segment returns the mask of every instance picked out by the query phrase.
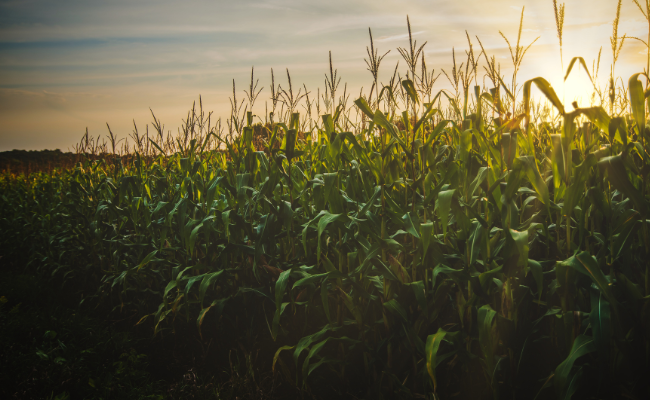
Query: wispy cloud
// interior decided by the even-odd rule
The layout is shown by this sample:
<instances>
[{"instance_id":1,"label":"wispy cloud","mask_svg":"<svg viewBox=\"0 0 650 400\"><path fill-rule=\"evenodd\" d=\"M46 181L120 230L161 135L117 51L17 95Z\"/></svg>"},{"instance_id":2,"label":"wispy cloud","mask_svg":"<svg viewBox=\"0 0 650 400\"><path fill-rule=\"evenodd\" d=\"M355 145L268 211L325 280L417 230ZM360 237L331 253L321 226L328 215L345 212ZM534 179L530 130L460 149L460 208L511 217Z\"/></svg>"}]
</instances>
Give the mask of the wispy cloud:
<instances>
[{"instance_id":1,"label":"wispy cloud","mask_svg":"<svg viewBox=\"0 0 650 400\"><path fill-rule=\"evenodd\" d=\"M407 33L405 34L401 34L389 36L382 36L377 39L378 42L388 42L392 41L408 39L409 38L409 34ZM427 32L422 30L423 31L412 32L412 36L417 36Z\"/></svg>"},{"instance_id":2,"label":"wispy cloud","mask_svg":"<svg viewBox=\"0 0 650 400\"><path fill-rule=\"evenodd\" d=\"M382 51L392 50L382 65L380 80L386 80L401 57L394 48L407 46L406 14L409 18L418 43L428 42L425 51L428 65L436 69L450 67L452 46L460 58L467 48L466 29L477 50L475 35L479 36L489 54L498 56L504 75L510 72L510 58L505 43L498 33L500 29L510 38L516 38L521 8L525 5L523 42L528 43L538 36L539 40L528 54L521 72L524 77L542 76L561 77L555 25L551 3L532 0L455 1L447 0L358 1L336 0L321 2L298 0L190 0L182 2L167 0L20 0L1 0L0 8L0 149L18 148L69 147L88 126L92 134L104 132L107 120L115 131L124 135L132 129L132 118L143 124L150 119L149 106L175 131L187 107L202 93L205 105L219 115L228 114L228 98L234 78L240 92L250 78L250 67L254 65L260 84L269 87L271 67L275 70L276 83L285 81L285 67L290 69L294 83L305 82L311 91L321 86L328 63L328 50L332 51L334 64L351 92L370 86L370 77L363 60L369 40L368 27L372 29L375 45ZM604 46L602 65L608 64L608 44L615 4L607 0L577 0L567 5L565 33L565 58L580 55L590 60L596 57L600 46ZM639 37L648 31L635 7L624 6L620 32ZM645 56L638 44L627 41L623 56L631 71L642 68ZM264 99L256 112L263 113ZM618 72L627 73L623 64Z\"/></svg>"}]
</instances>

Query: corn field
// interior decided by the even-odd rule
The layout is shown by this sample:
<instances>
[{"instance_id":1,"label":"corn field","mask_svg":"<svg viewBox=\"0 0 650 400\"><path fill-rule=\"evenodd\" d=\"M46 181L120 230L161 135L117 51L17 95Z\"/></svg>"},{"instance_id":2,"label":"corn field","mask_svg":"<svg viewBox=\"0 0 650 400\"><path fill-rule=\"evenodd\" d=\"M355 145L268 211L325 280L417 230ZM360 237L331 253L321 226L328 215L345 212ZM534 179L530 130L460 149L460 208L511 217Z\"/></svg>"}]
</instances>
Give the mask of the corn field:
<instances>
[{"instance_id":1,"label":"corn field","mask_svg":"<svg viewBox=\"0 0 650 400\"><path fill-rule=\"evenodd\" d=\"M5 173L0 179L1 244L3 254L43 273L82 281L94 290L93 300L110 303L117 312L132 314L155 335L168 335L190 325L199 341L227 349L244 345L249 355L261 351L259 362L285 384L314 397L353 395L357 398L491 398L495 399L650 398L650 226L649 211L650 132L643 72L625 81L611 77L608 89L595 88L591 107L566 106L546 79L540 77L517 83L517 71L527 48L518 42L511 49L516 72L506 85L494 57L475 51L468 35L467 61L445 73L455 90L434 90L437 75L425 65L423 49L410 39L409 47L398 49L403 59L387 85L377 81L382 58L371 38L367 61L372 77L371 89L352 101L331 62L322 92L295 91L287 70L287 87L273 85L263 121L252 112L259 90L253 74L245 98L238 100L234 82L230 117L216 120L200 106L191 109L178 136L172 137L154 115L154 133L133 131L130 142L118 142L111 131L106 143L85 135L77 150L83 160L71 169L25 175ZM583 58L572 59L566 76L581 66L590 73ZM482 65L492 87L479 86Z\"/></svg>"}]
</instances>

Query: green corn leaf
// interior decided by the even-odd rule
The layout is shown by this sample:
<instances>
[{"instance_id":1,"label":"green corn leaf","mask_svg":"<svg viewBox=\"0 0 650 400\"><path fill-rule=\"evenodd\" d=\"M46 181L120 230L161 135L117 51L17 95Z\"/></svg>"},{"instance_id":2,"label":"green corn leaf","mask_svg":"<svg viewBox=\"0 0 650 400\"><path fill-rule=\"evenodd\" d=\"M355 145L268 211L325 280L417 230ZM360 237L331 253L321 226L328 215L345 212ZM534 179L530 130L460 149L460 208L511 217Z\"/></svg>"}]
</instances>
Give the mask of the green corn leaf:
<instances>
[{"instance_id":1,"label":"green corn leaf","mask_svg":"<svg viewBox=\"0 0 650 400\"><path fill-rule=\"evenodd\" d=\"M578 63L583 67L593 85L593 80L586 65L585 60L581 57L574 57L570 62L565 75L564 80L566 82L572 69L576 62L580 62Z\"/></svg>"},{"instance_id":2,"label":"green corn leaf","mask_svg":"<svg viewBox=\"0 0 650 400\"><path fill-rule=\"evenodd\" d=\"M473 221L472 224L472 232L468 241L469 247L469 259L468 266L473 266L479 256L481 251L483 232L484 228L479 221Z\"/></svg>"},{"instance_id":3,"label":"green corn leaf","mask_svg":"<svg viewBox=\"0 0 650 400\"><path fill-rule=\"evenodd\" d=\"M151 262L155 260L156 260L155 257L158 251L156 250L154 250L145 257L140 263L137 267L137 269L138 271L146 265Z\"/></svg>"},{"instance_id":4,"label":"green corn leaf","mask_svg":"<svg viewBox=\"0 0 650 400\"><path fill-rule=\"evenodd\" d=\"M445 336L447 332L440 327L436 333L427 337L425 349L426 361L426 365L428 373L432 381L434 389L434 393L438 392L437 391L437 382L435 373L435 369L437 365L436 361L436 357L441 343Z\"/></svg>"},{"instance_id":5,"label":"green corn leaf","mask_svg":"<svg viewBox=\"0 0 650 400\"><path fill-rule=\"evenodd\" d=\"M528 259L528 266L535 280L537 285L538 297L538 301L541 301L543 291L544 283L543 273L543 269L540 263L534 260Z\"/></svg>"},{"instance_id":6,"label":"green corn leaf","mask_svg":"<svg viewBox=\"0 0 650 400\"><path fill-rule=\"evenodd\" d=\"M197 240L200 229L203 227L204 223L215 218L215 216L208 216L202 221L192 229L189 239L189 253L192 254Z\"/></svg>"},{"instance_id":7,"label":"green corn leaf","mask_svg":"<svg viewBox=\"0 0 650 400\"><path fill-rule=\"evenodd\" d=\"M417 303L421 310L426 314L428 309L426 295L426 291L425 286L423 281L418 281L408 284L412 287Z\"/></svg>"},{"instance_id":8,"label":"green corn leaf","mask_svg":"<svg viewBox=\"0 0 650 400\"><path fill-rule=\"evenodd\" d=\"M372 111L365 98L361 97L354 101L355 104L366 116L372 120L374 118L374 114Z\"/></svg>"},{"instance_id":9,"label":"green corn leaf","mask_svg":"<svg viewBox=\"0 0 650 400\"><path fill-rule=\"evenodd\" d=\"M645 109L645 97L642 83L637 79L641 75L645 75L642 73L638 73L631 76L628 82L628 87L630 99L630 105L632 109L632 113L636 123L640 135L644 134L646 122Z\"/></svg>"},{"instance_id":10,"label":"green corn leaf","mask_svg":"<svg viewBox=\"0 0 650 400\"><path fill-rule=\"evenodd\" d=\"M523 97L525 112L526 116L530 115L530 93L531 85L534 83L538 88L551 103L558 111L561 115L565 115L565 110L563 105L559 99L556 93L548 81L541 77L540 77L525 81L523 88Z\"/></svg>"},{"instance_id":11,"label":"green corn leaf","mask_svg":"<svg viewBox=\"0 0 650 400\"><path fill-rule=\"evenodd\" d=\"M442 224L443 232L446 236L449 214L451 207L452 199L456 191L455 189L451 189L453 190L442 191L438 194L438 198L436 200L435 209Z\"/></svg>"},{"instance_id":12,"label":"green corn leaf","mask_svg":"<svg viewBox=\"0 0 650 400\"><path fill-rule=\"evenodd\" d=\"M616 300L613 292L611 288L610 283L602 271L596 259L586 251L584 251L575 255L564 261L561 264L571 268L591 278L593 282L605 296L613 308L615 313L617 312Z\"/></svg>"},{"instance_id":13,"label":"green corn leaf","mask_svg":"<svg viewBox=\"0 0 650 400\"><path fill-rule=\"evenodd\" d=\"M299 116L300 114L296 112L291 114L290 127L292 129L297 131L299 129L300 121Z\"/></svg>"},{"instance_id":14,"label":"green corn leaf","mask_svg":"<svg viewBox=\"0 0 650 400\"><path fill-rule=\"evenodd\" d=\"M343 279L348 277L337 270L333 271L319 274L310 275L299 280L294 283L293 289L299 288L297 287L308 285L319 281L325 278L331 277L333 279Z\"/></svg>"},{"instance_id":15,"label":"green corn leaf","mask_svg":"<svg viewBox=\"0 0 650 400\"><path fill-rule=\"evenodd\" d=\"M596 351L596 347L592 338L584 335L579 335L574 341L569 356L555 369L554 382L555 391L557 396L562 399L567 399L566 395L573 376L571 373L575 362L581 357L592 352Z\"/></svg>"},{"instance_id":16,"label":"green corn leaf","mask_svg":"<svg viewBox=\"0 0 650 400\"><path fill-rule=\"evenodd\" d=\"M411 212L407 212L409 213L404 214L402 218L404 225L404 229L409 233L415 237L415 238L420 239L419 229L420 225L417 215Z\"/></svg>"},{"instance_id":17,"label":"green corn leaf","mask_svg":"<svg viewBox=\"0 0 650 400\"><path fill-rule=\"evenodd\" d=\"M469 197L474 196L474 195L480 186L484 183L487 178L488 174L488 168L486 167L481 167L478 172L474 180L471 184L470 186Z\"/></svg>"},{"instance_id":18,"label":"green corn leaf","mask_svg":"<svg viewBox=\"0 0 650 400\"><path fill-rule=\"evenodd\" d=\"M502 135L501 146L502 152L506 162L507 167L509 170L512 166L512 163L517 155L517 138L516 140L517 132L512 130L510 133L503 133Z\"/></svg>"},{"instance_id":19,"label":"green corn leaf","mask_svg":"<svg viewBox=\"0 0 650 400\"><path fill-rule=\"evenodd\" d=\"M564 400L570 400L577 391L580 386L580 382L583 372L583 367L578 367L575 372L571 376L571 380L565 393Z\"/></svg>"},{"instance_id":20,"label":"green corn leaf","mask_svg":"<svg viewBox=\"0 0 650 400\"><path fill-rule=\"evenodd\" d=\"M276 352L273 359L272 368L272 372L275 373L275 366L279 358L281 352L285 350L290 350L294 348L296 346L290 346L286 345L281 347L280 347Z\"/></svg>"},{"instance_id":21,"label":"green corn leaf","mask_svg":"<svg viewBox=\"0 0 650 400\"><path fill-rule=\"evenodd\" d=\"M204 278L204 274L201 275L190 277L185 285L185 287L184 291L186 296L188 296L189 292L190 291L192 286L198 281L202 280Z\"/></svg>"},{"instance_id":22,"label":"green corn leaf","mask_svg":"<svg viewBox=\"0 0 650 400\"><path fill-rule=\"evenodd\" d=\"M428 138L426 139L425 146L431 146L434 140L437 140L439 136L443 133L445 128L450 124L454 125L454 122L450 120L443 120L438 123L430 134Z\"/></svg>"},{"instance_id":23,"label":"green corn leaf","mask_svg":"<svg viewBox=\"0 0 650 400\"><path fill-rule=\"evenodd\" d=\"M212 304L211 305L207 307L202 309L199 313L198 317L197 318L197 329L198 329L201 336L202 338L201 326L205 317L205 316L210 309L216 304L217 300L214 300Z\"/></svg>"},{"instance_id":24,"label":"green corn leaf","mask_svg":"<svg viewBox=\"0 0 650 400\"><path fill-rule=\"evenodd\" d=\"M642 215L646 215L646 201L643 196L639 191L630 181L627 174L627 170L621 154L616 156L606 157L597 162L601 169L607 170L610 184L615 188L623 193L631 199L637 209Z\"/></svg>"},{"instance_id":25,"label":"green corn leaf","mask_svg":"<svg viewBox=\"0 0 650 400\"><path fill-rule=\"evenodd\" d=\"M410 120L409 116L408 111L404 111L401 113L402 117L402 123L406 132L411 132L411 127Z\"/></svg>"},{"instance_id":26,"label":"green corn leaf","mask_svg":"<svg viewBox=\"0 0 650 400\"><path fill-rule=\"evenodd\" d=\"M337 135L335 140L333 146L338 148L339 154L342 145L346 141L351 144L357 155L366 167L370 169L378 180L381 176L381 172L379 168L377 168L374 162L372 162L368 156L367 151L361 147L357 140L351 132L342 132Z\"/></svg>"},{"instance_id":27,"label":"green corn leaf","mask_svg":"<svg viewBox=\"0 0 650 400\"><path fill-rule=\"evenodd\" d=\"M307 234L309 229L316 220L322 216L325 212L323 209L316 217L305 224L301 234L301 239L303 247L305 254L309 253L308 252L307 245Z\"/></svg>"},{"instance_id":28,"label":"green corn leaf","mask_svg":"<svg viewBox=\"0 0 650 400\"><path fill-rule=\"evenodd\" d=\"M455 280L460 280L459 278L463 275L464 271L451 268L447 266L440 264L435 267L432 272L432 286L435 287L437 276L442 273L450 277Z\"/></svg>"},{"instance_id":29,"label":"green corn leaf","mask_svg":"<svg viewBox=\"0 0 650 400\"><path fill-rule=\"evenodd\" d=\"M509 228L509 233L515 244L519 255L517 264L520 268L528 265L528 254L529 250L528 237L528 231L517 231Z\"/></svg>"},{"instance_id":30,"label":"green corn leaf","mask_svg":"<svg viewBox=\"0 0 650 400\"><path fill-rule=\"evenodd\" d=\"M611 119L607 132L609 133L610 141L614 142L615 140L621 143L626 147L628 141L627 126L625 118L620 117L616 117Z\"/></svg>"},{"instance_id":31,"label":"green corn leaf","mask_svg":"<svg viewBox=\"0 0 650 400\"><path fill-rule=\"evenodd\" d=\"M206 202L206 208L209 210L215 198L220 178L215 178L209 185L207 190L205 204Z\"/></svg>"},{"instance_id":32,"label":"green corn leaf","mask_svg":"<svg viewBox=\"0 0 650 400\"><path fill-rule=\"evenodd\" d=\"M381 188L380 186L376 186L374 192L371 197L367 202L362 208L358 214L357 214L359 218L363 218L370 209L371 207L379 196L381 192Z\"/></svg>"},{"instance_id":33,"label":"green corn leaf","mask_svg":"<svg viewBox=\"0 0 650 400\"><path fill-rule=\"evenodd\" d=\"M479 282L483 290L487 290L489 285L491 285L492 279L496 277L502 270L504 266L498 265L493 261L490 266L492 269L479 274Z\"/></svg>"},{"instance_id":34,"label":"green corn leaf","mask_svg":"<svg viewBox=\"0 0 650 400\"><path fill-rule=\"evenodd\" d=\"M312 346L308 354L303 363L302 374L304 381L309 376L310 372L311 372L316 368L309 369L310 363L311 358L317 354L327 343L331 338L327 338Z\"/></svg>"},{"instance_id":35,"label":"green corn leaf","mask_svg":"<svg viewBox=\"0 0 650 400\"><path fill-rule=\"evenodd\" d=\"M346 307L354 317L358 327L361 328L363 323L362 313L360 307L356 306L352 297L342 289L338 286L338 290L341 296Z\"/></svg>"},{"instance_id":36,"label":"green corn leaf","mask_svg":"<svg viewBox=\"0 0 650 400\"><path fill-rule=\"evenodd\" d=\"M331 214L326 212L321 216L319 221L317 231L318 229L318 238L317 259L320 264L321 252L321 238L322 234L325 230L329 224L337 220L343 214Z\"/></svg>"},{"instance_id":37,"label":"green corn leaf","mask_svg":"<svg viewBox=\"0 0 650 400\"><path fill-rule=\"evenodd\" d=\"M610 117L604 109L600 105L595 107L587 108L580 108L576 110L571 114L576 116L580 115L584 115L595 125L602 131L607 132L612 119Z\"/></svg>"},{"instance_id":38,"label":"green corn leaf","mask_svg":"<svg viewBox=\"0 0 650 400\"><path fill-rule=\"evenodd\" d=\"M432 241L433 229L433 222L429 222L421 224L421 229L422 257L426 257L427 253Z\"/></svg>"},{"instance_id":39,"label":"green corn leaf","mask_svg":"<svg viewBox=\"0 0 650 400\"><path fill-rule=\"evenodd\" d=\"M484 305L478 309L477 319L479 334L479 341L483 357L484 367L489 379L491 383L496 365L495 360L496 348L498 341L498 334L496 320L496 312L488 305Z\"/></svg>"},{"instance_id":40,"label":"green corn leaf","mask_svg":"<svg viewBox=\"0 0 650 400\"><path fill-rule=\"evenodd\" d=\"M566 191L562 213L567 216L571 216L574 208L578 203L582 196L586 194L584 185L588 178L589 178L592 167L597 164L597 159L593 154L589 154L581 164L574 169L573 181Z\"/></svg>"},{"instance_id":41,"label":"green corn leaf","mask_svg":"<svg viewBox=\"0 0 650 400\"><path fill-rule=\"evenodd\" d=\"M534 156L522 156L514 160L513 165L513 170L508 178L508 185L506 188L506 198L511 199L515 191L519 189L519 185L517 183L516 174L525 175L534 188L538 195L538 199L546 206L550 206L550 202L548 189L537 167ZM511 185L511 178L513 182Z\"/></svg>"},{"instance_id":42,"label":"green corn leaf","mask_svg":"<svg viewBox=\"0 0 650 400\"><path fill-rule=\"evenodd\" d=\"M334 193L335 195L337 190L337 186L338 172L332 173L326 173L322 175L323 177L325 192L325 200L330 202L334 202L336 201L332 195Z\"/></svg>"},{"instance_id":43,"label":"green corn leaf","mask_svg":"<svg viewBox=\"0 0 650 400\"><path fill-rule=\"evenodd\" d=\"M369 261L376 267L378 271L385 279L397 282L403 283L405 280L398 278L395 274L392 269L385 265L382 260L375 256ZM399 245L397 242L393 241L393 244ZM386 239L385 242L390 242L390 239Z\"/></svg>"},{"instance_id":44,"label":"green corn leaf","mask_svg":"<svg viewBox=\"0 0 650 400\"><path fill-rule=\"evenodd\" d=\"M197 328L202 339L201 326L206 315L209 310L215 307L217 308L219 314L221 314L226 303L230 298L224 298L218 299L213 301L208 307L202 309L198 316L197 321Z\"/></svg>"},{"instance_id":45,"label":"green corn leaf","mask_svg":"<svg viewBox=\"0 0 650 400\"><path fill-rule=\"evenodd\" d=\"M275 284L275 298L276 310L279 311L282 303L282 300L284 296L290 275L292 271L290 270L286 270L281 273L277 280Z\"/></svg>"},{"instance_id":46,"label":"green corn leaf","mask_svg":"<svg viewBox=\"0 0 650 400\"><path fill-rule=\"evenodd\" d=\"M201 282L199 289L199 300L203 308L204 297L207 290L210 285L215 282L218 277L223 274L224 270L220 270L212 273L205 274Z\"/></svg>"},{"instance_id":47,"label":"green corn leaf","mask_svg":"<svg viewBox=\"0 0 650 400\"><path fill-rule=\"evenodd\" d=\"M164 298L165 300L169 292L173 289L177 287L178 282L177 280L173 280L168 283L164 291L163 299Z\"/></svg>"},{"instance_id":48,"label":"green corn leaf","mask_svg":"<svg viewBox=\"0 0 650 400\"><path fill-rule=\"evenodd\" d=\"M327 114L322 116L323 124L328 140L330 136L335 130L334 122L332 116L329 114Z\"/></svg>"},{"instance_id":49,"label":"green corn leaf","mask_svg":"<svg viewBox=\"0 0 650 400\"><path fill-rule=\"evenodd\" d=\"M303 337L299 340L295 350L293 352L293 359L298 367L298 360L303 351L311 346L312 343L319 341L329 332L338 330L338 327L329 324L324 326L321 330L315 333Z\"/></svg>"},{"instance_id":50,"label":"green corn leaf","mask_svg":"<svg viewBox=\"0 0 650 400\"><path fill-rule=\"evenodd\" d=\"M241 147L244 148L251 150L253 149L253 129L250 127L244 127L241 137Z\"/></svg>"},{"instance_id":51,"label":"green corn leaf","mask_svg":"<svg viewBox=\"0 0 650 400\"><path fill-rule=\"evenodd\" d=\"M413 83L413 81L407 79L401 81L402 85L412 102L416 103L414 104L419 104L419 98L417 94L417 92Z\"/></svg>"},{"instance_id":52,"label":"green corn leaf","mask_svg":"<svg viewBox=\"0 0 650 400\"><path fill-rule=\"evenodd\" d=\"M562 143L562 139L561 135L554 134L550 135L553 148L551 158L554 187L554 201L557 202L563 198L565 174L564 161L564 149Z\"/></svg>"},{"instance_id":53,"label":"green corn leaf","mask_svg":"<svg viewBox=\"0 0 650 400\"><path fill-rule=\"evenodd\" d=\"M419 120L415 123L414 128L414 132L418 133L423 126L426 121L431 118L437 113L441 114L440 110L433 108L434 106L434 102L428 104L426 109Z\"/></svg>"},{"instance_id":54,"label":"green corn leaf","mask_svg":"<svg viewBox=\"0 0 650 400\"><path fill-rule=\"evenodd\" d=\"M402 284L408 284L410 281L409 275L405 268L402 265L397 258L393 257L391 253L388 256L388 262L391 268L392 273L397 277Z\"/></svg>"},{"instance_id":55,"label":"green corn leaf","mask_svg":"<svg viewBox=\"0 0 650 400\"><path fill-rule=\"evenodd\" d=\"M460 137L459 156L460 161L461 159L462 165L467 169L469 165L469 154L472 149L472 144L473 130L469 129L462 132Z\"/></svg>"},{"instance_id":56,"label":"green corn leaf","mask_svg":"<svg viewBox=\"0 0 650 400\"><path fill-rule=\"evenodd\" d=\"M280 321L280 317L282 309L282 300L284 296L290 275L292 271L290 269L282 272L278 278L275 285L275 300L276 310L273 321L272 328L272 335L274 340L276 340L278 332Z\"/></svg>"},{"instance_id":57,"label":"green corn leaf","mask_svg":"<svg viewBox=\"0 0 650 400\"><path fill-rule=\"evenodd\" d=\"M610 345L612 338L612 326L610 305L603 296L602 292L595 293L591 291L591 311L589 316L589 320L592 328L593 341L599 355L600 360L599 364L602 374L606 373L607 367L609 365L610 353Z\"/></svg>"},{"instance_id":58,"label":"green corn leaf","mask_svg":"<svg viewBox=\"0 0 650 400\"><path fill-rule=\"evenodd\" d=\"M373 121L378 125L385 129L391 136L394 139L398 142L402 149L410 159L414 158L412 153L410 149L403 140L400 136L396 128L386 117L381 111L377 110L374 115Z\"/></svg>"},{"instance_id":59,"label":"green corn leaf","mask_svg":"<svg viewBox=\"0 0 650 400\"><path fill-rule=\"evenodd\" d=\"M277 139L277 134L280 127L281 126L277 125L273 127L273 130L271 134L271 138L270 138L268 147L269 149L273 149L276 141Z\"/></svg>"},{"instance_id":60,"label":"green corn leaf","mask_svg":"<svg viewBox=\"0 0 650 400\"><path fill-rule=\"evenodd\" d=\"M640 227L639 219L640 215L634 211L626 215L626 220L617 229L618 233L611 247L611 252L614 258L617 259L625 254L629 251L632 244L633 233Z\"/></svg>"},{"instance_id":61,"label":"green corn leaf","mask_svg":"<svg viewBox=\"0 0 650 400\"><path fill-rule=\"evenodd\" d=\"M150 139L149 138L149 142L159 151L160 155L164 155L165 153L159 146L157 143Z\"/></svg>"},{"instance_id":62,"label":"green corn leaf","mask_svg":"<svg viewBox=\"0 0 650 400\"><path fill-rule=\"evenodd\" d=\"M394 315L400 318L403 322L407 322L408 321L408 317L405 310L401 304L395 299L393 299L384 303L383 302L383 306Z\"/></svg>"}]
</instances>

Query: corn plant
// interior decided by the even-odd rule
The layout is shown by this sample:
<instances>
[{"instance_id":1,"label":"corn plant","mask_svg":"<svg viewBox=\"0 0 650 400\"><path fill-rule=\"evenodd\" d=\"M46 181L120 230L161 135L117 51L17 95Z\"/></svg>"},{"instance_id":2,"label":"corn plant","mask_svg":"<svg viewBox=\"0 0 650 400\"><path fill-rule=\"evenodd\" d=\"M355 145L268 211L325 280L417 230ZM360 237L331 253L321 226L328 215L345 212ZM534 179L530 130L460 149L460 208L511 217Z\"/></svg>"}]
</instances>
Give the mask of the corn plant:
<instances>
[{"instance_id":1,"label":"corn plant","mask_svg":"<svg viewBox=\"0 0 650 400\"><path fill-rule=\"evenodd\" d=\"M540 77L524 81L519 98L515 75L509 91L494 60L483 51L492 88L470 85L480 58L467 51L469 67L457 81L463 88L454 96L441 91L431 99L432 82L415 42L400 52L407 62L407 78L380 85L376 75L381 61L371 39L368 64L373 88L348 105L346 95L336 98L339 80L330 60L324 95L316 94L316 108L327 112L313 120L307 90L295 92L288 74L288 89L271 86L273 108L263 124L254 124L252 108L259 93L252 72L246 109L233 93L228 135L199 108L191 110L179 137L167 140L160 122L154 117L155 136L135 132L130 154L105 153L53 174L2 175L0 200L3 253L42 271L85 281L94 288L97 298L114 304L116 311L133 312L157 334L166 334L183 324L194 324L201 341L219 337L225 347L244 341L268 352L267 366L299 390L313 393L349 393L368 398L447 398L459 393L464 398L575 398L589 396L643 398L649 396L650 296L647 177L650 167L645 91L636 73L623 89L628 97L615 116L601 105L568 111L548 81ZM543 113L530 94L535 87L554 108ZM518 40L512 51L516 74L525 52ZM300 101L307 101L305 116L298 113Z\"/></svg>"}]
</instances>

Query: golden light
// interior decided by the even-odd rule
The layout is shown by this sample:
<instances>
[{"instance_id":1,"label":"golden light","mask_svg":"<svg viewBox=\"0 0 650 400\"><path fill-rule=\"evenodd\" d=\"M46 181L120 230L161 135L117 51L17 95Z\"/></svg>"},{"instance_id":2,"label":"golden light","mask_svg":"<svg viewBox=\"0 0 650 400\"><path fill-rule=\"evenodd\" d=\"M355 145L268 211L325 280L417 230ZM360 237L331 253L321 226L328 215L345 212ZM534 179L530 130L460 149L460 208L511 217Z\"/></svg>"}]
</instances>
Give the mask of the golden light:
<instances>
[{"instance_id":1,"label":"golden light","mask_svg":"<svg viewBox=\"0 0 650 400\"><path fill-rule=\"evenodd\" d=\"M568 78L564 83L563 88L560 86L562 93L558 93L559 97L564 98L565 107L568 111L572 109L571 105L573 101L576 101L580 107L588 107L592 105L592 95L595 92L593 84L584 70L578 71L575 67ZM597 105L599 99L595 98L593 100Z\"/></svg>"}]
</instances>

